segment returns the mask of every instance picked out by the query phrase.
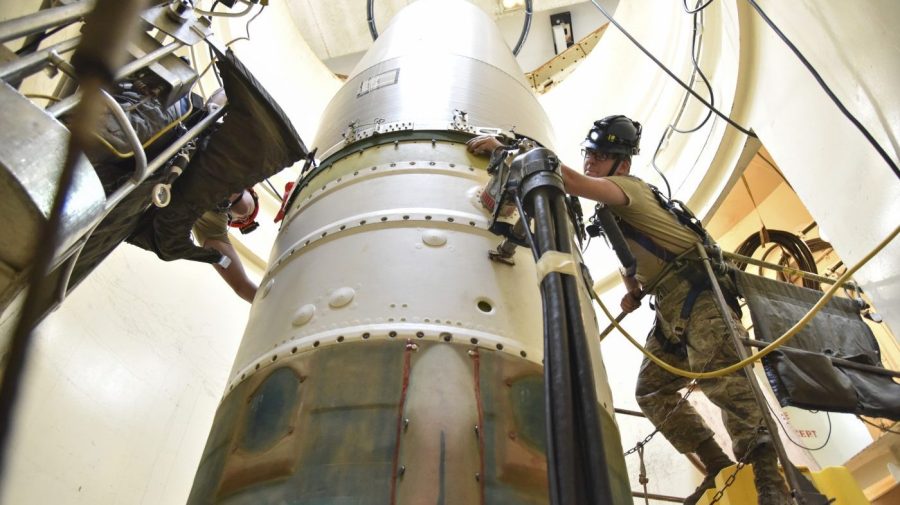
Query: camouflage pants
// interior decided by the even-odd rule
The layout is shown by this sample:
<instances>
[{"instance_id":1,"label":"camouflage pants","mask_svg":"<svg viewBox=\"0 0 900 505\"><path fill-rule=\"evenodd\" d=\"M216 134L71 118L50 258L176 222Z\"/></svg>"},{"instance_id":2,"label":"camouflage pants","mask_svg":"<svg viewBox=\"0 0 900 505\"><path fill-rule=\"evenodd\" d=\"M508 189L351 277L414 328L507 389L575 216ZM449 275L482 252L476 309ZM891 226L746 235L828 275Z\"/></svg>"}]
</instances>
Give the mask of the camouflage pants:
<instances>
[{"instance_id":1,"label":"camouflage pants","mask_svg":"<svg viewBox=\"0 0 900 505\"><path fill-rule=\"evenodd\" d=\"M645 358L641 366L636 387L636 398L641 410L680 453L694 452L701 443L714 434L693 407L687 401L675 408L680 396L678 391L689 384L689 379L671 374ZM711 289L706 290L698 297L690 317L686 332L687 350L686 358L664 351L659 341L652 334L647 339L646 348L664 361L678 368L694 371L709 371L719 369L737 362L738 357L725 323L716 307ZM762 413L755 400L747 379L741 370L725 377L699 380L698 387L721 410L725 426L732 440L735 456L741 458L750 449L757 434L757 427L763 423ZM690 285L685 281L673 282L670 290L658 292L657 323L667 337L672 338L671 324L679 315ZM747 337L747 332L736 315L731 313L740 337Z\"/></svg>"}]
</instances>

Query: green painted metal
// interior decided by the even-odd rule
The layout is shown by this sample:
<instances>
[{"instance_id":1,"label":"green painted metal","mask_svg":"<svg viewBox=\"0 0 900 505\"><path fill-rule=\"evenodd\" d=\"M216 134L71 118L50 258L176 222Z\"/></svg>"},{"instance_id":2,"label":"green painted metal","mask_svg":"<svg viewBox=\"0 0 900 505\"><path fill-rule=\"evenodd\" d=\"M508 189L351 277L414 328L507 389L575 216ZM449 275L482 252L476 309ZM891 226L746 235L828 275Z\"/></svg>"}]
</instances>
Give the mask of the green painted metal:
<instances>
[{"instance_id":1,"label":"green painted metal","mask_svg":"<svg viewBox=\"0 0 900 505\"><path fill-rule=\"evenodd\" d=\"M548 503L543 378L542 366L507 353L455 343L398 340L343 343L299 353L259 370L233 389L220 405L188 504L238 505L279 504L345 505L390 504L392 488L396 504L441 503L446 505L478 503L482 492L485 505L542 505ZM602 410L603 434L616 503L630 502L631 496L618 431L611 417Z\"/></svg>"},{"instance_id":2,"label":"green painted metal","mask_svg":"<svg viewBox=\"0 0 900 505\"><path fill-rule=\"evenodd\" d=\"M361 152L373 147L399 142L403 143L417 141L443 141L464 144L473 137L473 134L454 130L404 130L378 134L362 140L357 141L346 147L334 153L324 160L315 168L307 173L300 181L296 191L299 191L318 175L337 161L353 154Z\"/></svg>"}]
</instances>

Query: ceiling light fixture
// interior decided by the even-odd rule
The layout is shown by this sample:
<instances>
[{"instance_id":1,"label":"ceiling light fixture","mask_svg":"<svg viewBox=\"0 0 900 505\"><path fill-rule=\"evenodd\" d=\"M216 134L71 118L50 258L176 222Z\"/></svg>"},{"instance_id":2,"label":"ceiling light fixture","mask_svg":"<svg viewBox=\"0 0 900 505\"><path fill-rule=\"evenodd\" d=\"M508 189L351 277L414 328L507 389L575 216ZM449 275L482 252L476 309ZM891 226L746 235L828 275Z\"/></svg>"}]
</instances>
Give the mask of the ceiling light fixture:
<instances>
[{"instance_id":1,"label":"ceiling light fixture","mask_svg":"<svg viewBox=\"0 0 900 505\"><path fill-rule=\"evenodd\" d=\"M523 8L525 4L525 0L500 0L500 5L501 11L509 11L518 9Z\"/></svg>"}]
</instances>

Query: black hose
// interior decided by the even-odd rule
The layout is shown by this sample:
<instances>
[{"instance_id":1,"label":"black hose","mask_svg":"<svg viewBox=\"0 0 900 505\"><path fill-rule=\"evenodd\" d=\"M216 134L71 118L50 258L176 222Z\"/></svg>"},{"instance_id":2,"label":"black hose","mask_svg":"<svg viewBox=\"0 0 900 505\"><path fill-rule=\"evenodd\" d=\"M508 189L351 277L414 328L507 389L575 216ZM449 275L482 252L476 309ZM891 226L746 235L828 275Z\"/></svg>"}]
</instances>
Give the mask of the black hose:
<instances>
[{"instance_id":1,"label":"black hose","mask_svg":"<svg viewBox=\"0 0 900 505\"><path fill-rule=\"evenodd\" d=\"M702 40L704 24L704 16L701 8L693 14L693 31L692 38L691 57L694 73L700 77L708 91L710 104L715 107L715 98L714 91L710 82L701 68L699 64L699 59L702 48ZM697 126L686 130L680 130L674 125L670 126L674 131L680 133L692 133L697 131L703 127L712 116L712 110L707 109L707 115ZM692 88L695 78L693 74L690 82ZM684 99L687 100L687 94Z\"/></svg>"},{"instance_id":2,"label":"black hose","mask_svg":"<svg viewBox=\"0 0 900 505\"><path fill-rule=\"evenodd\" d=\"M587 503L612 503L611 488L599 417L593 370L578 290L578 278L572 275L562 275L569 328L569 355L574 374L573 392L576 399L575 420L577 424L576 437L583 454L582 477L587 496ZM551 205L556 231L557 250L565 254L571 254L572 235L567 218L567 209L563 193L557 189L551 197Z\"/></svg>"},{"instance_id":3,"label":"black hose","mask_svg":"<svg viewBox=\"0 0 900 505\"><path fill-rule=\"evenodd\" d=\"M687 5L687 0L682 1L684 9L687 14L694 14L699 13L710 5L714 0L708 0L703 4L698 6L691 10ZM699 5L699 0L698 3Z\"/></svg>"},{"instance_id":4,"label":"black hose","mask_svg":"<svg viewBox=\"0 0 900 505\"><path fill-rule=\"evenodd\" d=\"M783 266L789 266L791 258L796 264L798 269L815 274L818 273L816 262L809 247L801 238L794 234L783 230L767 230L769 241L764 245L759 233L753 233L738 246L734 253L751 258L757 250L770 243L781 247L787 256L780 259L778 263ZM821 287L818 281L804 278L803 283L804 287L817 290ZM736 267L746 271L747 263L736 262Z\"/></svg>"},{"instance_id":5,"label":"black hose","mask_svg":"<svg viewBox=\"0 0 900 505\"><path fill-rule=\"evenodd\" d=\"M659 60L642 45L610 15L606 9L595 0L590 0L612 24L647 56L663 70L668 75L699 101L724 120L741 132L751 137L756 138L757 136L754 132L742 126L720 111L694 91L694 90L680 79Z\"/></svg>"},{"instance_id":6,"label":"black hose","mask_svg":"<svg viewBox=\"0 0 900 505\"><path fill-rule=\"evenodd\" d=\"M533 13L532 6L532 0L526 0L525 11L525 19L523 23L523 27L516 45L513 51L513 55L517 56L525 42L529 33Z\"/></svg>"},{"instance_id":7,"label":"black hose","mask_svg":"<svg viewBox=\"0 0 900 505\"><path fill-rule=\"evenodd\" d=\"M793 52L803 65L812 75L816 81L842 113L863 135L888 165L896 176L900 178L900 169L880 144L852 113L848 110L827 84L818 72L800 51L772 21L757 3L755 0L747 0L765 22L789 48Z\"/></svg>"},{"instance_id":8,"label":"black hose","mask_svg":"<svg viewBox=\"0 0 900 505\"><path fill-rule=\"evenodd\" d=\"M540 257L534 237L531 231L528 214L525 211L521 199L517 193L514 197L515 203L520 216L520 220L525 237L529 245L533 255L533 259L537 262L540 258Z\"/></svg>"},{"instance_id":9,"label":"black hose","mask_svg":"<svg viewBox=\"0 0 900 505\"><path fill-rule=\"evenodd\" d=\"M377 40L379 34L378 33L374 17L374 0L367 0L367 22L371 36L373 41Z\"/></svg>"},{"instance_id":10,"label":"black hose","mask_svg":"<svg viewBox=\"0 0 900 505\"><path fill-rule=\"evenodd\" d=\"M576 458L574 406L568 339L568 323L563 284L560 273L549 273L541 282L542 298L545 304L544 339L545 410L548 450L548 467L550 503L554 505L575 504L581 503L576 494L580 489L576 476L581 468ZM529 194L535 226L535 240L540 255L555 249L556 239L552 211L546 188L537 188Z\"/></svg>"},{"instance_id":11,"label":"black hose","mask_svg":"<svg viewBox=\"0 0 900 505\"><path fill-rule=\"evenodd\" d=\"M637 266L636 260L626 241L624 236L611 211L606 205L600 204L596 213L597 218L610 245L616 254L625 271L624 275L629 277L635 275Z\"/></svg>"}]
</instances>

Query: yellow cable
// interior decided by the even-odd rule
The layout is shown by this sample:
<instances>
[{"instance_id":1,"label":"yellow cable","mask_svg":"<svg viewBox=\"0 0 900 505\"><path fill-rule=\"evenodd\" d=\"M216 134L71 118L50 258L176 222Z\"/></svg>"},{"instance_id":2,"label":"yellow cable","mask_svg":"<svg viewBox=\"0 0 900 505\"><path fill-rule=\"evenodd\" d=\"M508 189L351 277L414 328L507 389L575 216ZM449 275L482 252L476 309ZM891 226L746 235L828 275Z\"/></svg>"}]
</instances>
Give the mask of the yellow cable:
<instances>
[{"instance_id":1,"label":"yellow cable","mask_svg":"<svg viewBox=\"0 0 900 505\"><path fill-rule=\"evenodd\" d=\"M899 225L881 242L861 260L839 277L814 306L795 324L781 336L765 347L760 349L756 354L727 367L718 370L707 372L693 372L677 368L666 363L648 351L642 346L628 333L621 326L612 315L596 293L592 290L593 297L598 303L605 314L616 328L623 334L628 341L642 352L646 357L665 370L676 375L693 379L700 379L720 377L727 375L761 359L779 347L783 345L806 325L836 293L839 287L845 283L850 277L892 241L900 231Z\"/></svg>"},{"instance_id":2,"label":"yellow cable","mask_svg":"<svg viewBox=\"0 0 900 505\"><path fill-rule=\"evenodd\" d=\"M189 108L183 115L175 119L144 142L141 146L145 149L151 145L163 135L185 119L193 112L193 104L188 96L188 102ZM126 159L133 156L135 152L123 153L119 151L98 133L96 131L94 135L100 142L103 145L117 157L121 159Z\"/></svg>"},{"instance_id":3,"label":"yellow cable","mask_svg":"<svg viewBox=\"0 0 900 505\"><path fill-rule=\"evenodd\" d=\"M23 95L28 98L37 99L43 99L54 102L57 102L61 100L59 97L45 94L30 93Z\"/></svg>"}]
</instances>

